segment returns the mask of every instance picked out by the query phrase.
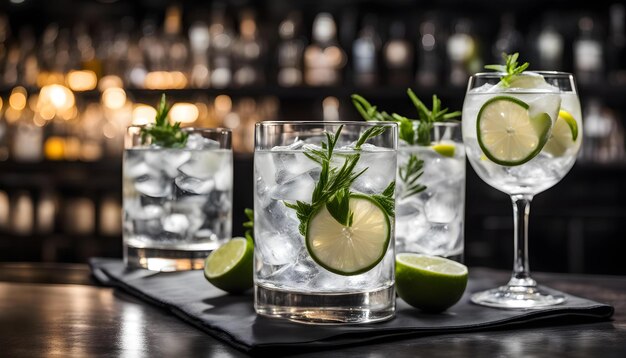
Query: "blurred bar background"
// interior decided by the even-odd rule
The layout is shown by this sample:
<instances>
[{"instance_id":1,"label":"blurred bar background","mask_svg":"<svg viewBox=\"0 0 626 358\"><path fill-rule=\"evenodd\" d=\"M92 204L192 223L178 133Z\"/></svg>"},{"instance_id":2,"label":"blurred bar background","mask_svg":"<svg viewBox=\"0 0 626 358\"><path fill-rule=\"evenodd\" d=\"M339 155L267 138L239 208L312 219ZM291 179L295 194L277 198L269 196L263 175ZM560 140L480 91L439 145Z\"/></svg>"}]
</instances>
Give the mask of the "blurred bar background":
<instances>
[{"instance_id":1,"label":"blurred bar background","mask_svg":"<svg viewBox=\"0 0 626 358\"><path fill-rule=\"evenodd\" d=\"M622 253L626 251L626 160L624 129L626 118L626 21L624 1L604 0L580 3L563 0L472 0L391 0L243 1L88 0L82 1L6 0L0 6L0 261L84 262L91 256L121 256L121 159L124 131L127 125L146 123L154 118L156 102L163 91L176 103L170 116L186 126L225 126L233 129L235 157L234 235L242 235L243 209L252 206L252 160L254 123L263 120L360 120L348 97L358 92L384 109L409 114L413 110L404 92L411 86L422 99L437 94L450 109L461 109L468 75L482 70L484 64L499 63L503 52L520 52L532 68L569 71L577 76L584 117L584 145L573 171L554 188L537 196L533 204L530 238L532 269L545 271L626 274ZM480 181L468 165L465 230L466 264L508 269L511 265L513 226L509 198Z\"/></svg>"}]
</instances>

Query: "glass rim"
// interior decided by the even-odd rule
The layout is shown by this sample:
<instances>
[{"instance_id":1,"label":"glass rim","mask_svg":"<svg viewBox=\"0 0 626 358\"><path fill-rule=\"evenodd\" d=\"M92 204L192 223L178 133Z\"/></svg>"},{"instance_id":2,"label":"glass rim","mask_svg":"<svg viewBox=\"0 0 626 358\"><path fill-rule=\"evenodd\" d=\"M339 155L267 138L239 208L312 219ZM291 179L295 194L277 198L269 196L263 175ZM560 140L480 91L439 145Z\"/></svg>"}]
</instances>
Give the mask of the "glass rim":
<instances>
[{"instance_id":1,"label":"glass rim","mask_svg":"<svg viewBox=\"0 0 626 358\"><path fill-rule=\"evenodd\" d=\"M388 121L319 121L321 120L313 121L277 121L273 120L271 121L262 121L255 124L256 127L270 126L293 125L307 125L311 126L316 125L316 126L335 125L353 125L366 127L370 127L379 125L391 127L398 126L398 122Z\"/></svg>"},{"instance_id":2,"label":"glass rim","mask_svg":"<svg viewBox=\"0 0 626 358\"><path fill-rule=\"evenodd\" d=\"M539 70L531 70L522 72L522 74L527 73L535 73L548 76L559 77L568 77L573 78L575 74L568 72L561 71ZM507 73L501 72L477 72L469 77L499 77Z\"/></svg>"},{"instance_id":3,"label":"glass rim","mask_svg":"<svg viewBox=\"0 0 626 358\"><path fill-rule=\"evenodd\" d=\"M232 133L232 129L224 127L183 127L179 128L183 131L194 132L201 132L222 133ZM127 131L133 128L143 128L148 126L148 124L144 124L140 125L131 125L127 127Z\"/></svg>"}]
</instances>

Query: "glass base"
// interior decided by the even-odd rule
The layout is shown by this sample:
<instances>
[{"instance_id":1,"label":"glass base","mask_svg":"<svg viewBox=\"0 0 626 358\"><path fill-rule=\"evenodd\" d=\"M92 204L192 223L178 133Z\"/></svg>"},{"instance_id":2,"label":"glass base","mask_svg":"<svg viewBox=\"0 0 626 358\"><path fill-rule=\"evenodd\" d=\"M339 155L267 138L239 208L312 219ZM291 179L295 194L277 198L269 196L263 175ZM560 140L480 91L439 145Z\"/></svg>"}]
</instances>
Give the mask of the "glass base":
<instances>
[{"instance_id":1,"label":"glass base","mask_svg":"<svg viewBox=\"0 0 626 358\"><path fill-rule=\"evenodd\" d=\"M475 304L498 308L519 309L529 309L557 305L563 303L567 298L562 295L554 295L547 292L536 286L516 286L509 285L476 293L471 296L471 301Z\"/></svg>"},{"instance_id":2,"label":"glass base","mask_svg":"<svg viewBox=\"0 0 626 358\"><path fill-rule=\"evenodd\" d=\"M255 309L257 314L271 317L280 318L302 323L321 324L354 324L376 322L391 319L395 313L395 289L393 285L376 291L368 292L342 293L318 293L285 291L255 284Z\"/></svg>"},{"instance_id":3,"label":"glass base","mask_svg":"<svg viewBox=\"0 0 626 358\"><path fill-rule=\"evenodd\" d=\"M125 246L124 251L124 262L128 268L141 268L156 271L169 272L176 271L199 270L204 268L204 263L211 250L202 250L198 251L154 248L138 248L130 246Z\"/></svg>"}]
</instances>

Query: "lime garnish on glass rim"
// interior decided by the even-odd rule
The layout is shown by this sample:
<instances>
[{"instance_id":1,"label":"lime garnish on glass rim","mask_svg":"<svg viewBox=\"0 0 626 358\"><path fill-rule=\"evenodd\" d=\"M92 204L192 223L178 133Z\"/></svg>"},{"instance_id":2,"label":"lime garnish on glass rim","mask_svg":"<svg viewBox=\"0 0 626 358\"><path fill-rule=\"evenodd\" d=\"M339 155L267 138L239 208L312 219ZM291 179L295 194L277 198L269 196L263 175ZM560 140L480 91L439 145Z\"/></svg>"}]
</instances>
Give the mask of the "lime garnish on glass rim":
<instances>
[{"instance_id":1,"label":"lime garnish on glass rim","mask_svg":"<svg viewBox=\"0 0 626 358\"><path fill-rule=\"evenodd\" d=\"M478 143L486 157L495 163L505 166L515 166L523 164L534 158L542 149L548 140L552 124L550 116L546 113L540 113L531 117L528 104L516 98L508 96L496 96L487 101L479 110L476 127Z\"/></svg>"},{"instance_id":2,"label":"lime garnish on glass rim","mask_svg":"<svg viewBox=\"0 0 626 358\"><path fill-rule=\"evenodd\" d=\"M544 151L553 155L554 156L562 156L570 148L574 146L578 137L578 126L576 121L570 113L561 109L558 117L555 123L548 141L544 147Z\"/></svg>"},{"instance_id":3,"label":"lime garnish on glass rim","mask_svg":"<svg viewBox=\"0 0 626 358\"><path fill-rule=\"evenodd\" d=\"M431 146L432 149L439 154L446 157L453 157L455 153L455 145L451 143L438 143Z\"/></svg>"}]
</instances>

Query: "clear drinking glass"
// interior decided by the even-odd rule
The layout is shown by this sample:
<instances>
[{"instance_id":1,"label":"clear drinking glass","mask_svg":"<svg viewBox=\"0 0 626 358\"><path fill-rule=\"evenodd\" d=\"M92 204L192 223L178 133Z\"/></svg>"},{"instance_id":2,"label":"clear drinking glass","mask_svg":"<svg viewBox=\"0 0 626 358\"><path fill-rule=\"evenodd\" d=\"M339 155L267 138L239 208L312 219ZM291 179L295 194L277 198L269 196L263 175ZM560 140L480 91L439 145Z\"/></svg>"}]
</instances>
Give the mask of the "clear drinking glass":
<instances>
[{"instance_id":1,"label":"clear drinking glass","mask_svg":"<svg viewBox=\"0 0 626 358\"><path fill-rule=\"evenodd\" d=\"M566 298L561 295L553 295L542 289L530 275L528 261L528 224L531 201L535 195L551 187L561 180L573 166L581 144L582 134L581 110L573 75L559 72L525 72L506 86L500 83L500 73L479 73L470 78L464 103L462 117L464 141L469 162L480 178L493 187L511 196L513 205L514 223L514 265L512 277L507 285L475 294L471 298L474 303L501 308L530 308L561 304Z\"/></svg>"},{"instance_id":2,"label":"clear drinking glass","mask_svg":"<svg viewBox=\"0 0 626 358\"><path fill-rule=\"evenodd\" d=\"M258 314L304 322L327 323L360 323L384 320L393 317L395 309L394 268L394 196L393 191L396 169L397 124L384 122L262 122L256 124L256 140L254 160L255 180L255 226L255 309ZM328 207L333 198L313 199L325 193L338 193L332 186L339 181L329 179L324 186L324 170L314 151L327 153L329 139L326 134L335 134L341 128L333 153L328 165L329 178L337 178L342 170L356 157L356 164L347 172L358 176L353 181L343 182L349 192L350 225L329 215ZM357 140L371 128L384 129L384 132L366 141L359 150ZM301 210L295 210L293 205L312 206L311 215L303 220ZM386 195L392 212L385 211L376 201Z\"/></svg>"},{"instance_id":3,"label":"clear drinking glass","mask_svg":"<svg viewBox=\"0 0 626 358\"><path fill-rule=\"evenodd\" d=\"M231 130L219 128L184 128L189 135L184 148L165 148L142 143L140 134L141 126L131 126L127 131L123 164L123 226L124 260L127 266L145 268L158 271L169 271L201 269L208 254L231 237L232 215L233 158L231 146Z\"/></svg>"},{"instance_id":4,"label":"clear drinking glass","mask_svg":"<svg viewBox=\"0 0 626 358\"><path fill-rule=\"evenodd\" d=\"M431 145L411 145L399 140L398 153L398 173L396 179L396 252L412 252L449 258L460 262L463 260L464 238L465 168L465 150L462 139L461 121L451 121L447 122L436 122L431 132ZM423 160L423 173L415 182L412 176L405 176L407 165L416 160ZM422 184L426 188L420 191L415 187L415 183Z\"/></svg>"}]
</instances>

